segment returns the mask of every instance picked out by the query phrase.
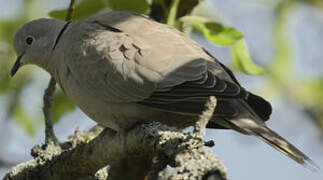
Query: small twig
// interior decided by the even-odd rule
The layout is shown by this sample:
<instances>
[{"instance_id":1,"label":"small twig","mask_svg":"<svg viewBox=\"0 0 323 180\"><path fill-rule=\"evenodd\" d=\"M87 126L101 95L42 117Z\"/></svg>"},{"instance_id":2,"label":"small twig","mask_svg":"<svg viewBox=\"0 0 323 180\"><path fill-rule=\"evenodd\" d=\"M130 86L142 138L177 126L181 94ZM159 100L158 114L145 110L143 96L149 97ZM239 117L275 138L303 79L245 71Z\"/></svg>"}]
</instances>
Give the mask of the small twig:
<instances>
[{"instance_id":1,"label":"small twig","mask_svg":"<svg viewBox=\"0 0 323 180\"><path fill-rule=\"evenodd\" d=\"M205 135L205 133L206 127L209 121L213 116L214 110L216 107L217 102L215 97L213 96L211 96L207 102L205 104L205 109L199 117L199 119L195 125L194 132L196 134L200 136L201 137Z\"/></svg>"},{"instance_id":2,"label":"small twig","mask_svg":"<svg viewBox=\"0 0 323 180\"><path fill-rule=\"evenodd\" d=\"M58 144L58 142L53 129L53 123L52 118L51 107L53 99L53 94L55 90L56 86L56 82L54 78L51 78L47 88L45 91L44 97L43 98L44 104L43 111L45 118L45 144L48 144L52 142L55 144Z\"/></svg>"},{"instance_id":3,"label":"small twig","mask_svg":"<svg viewBox=\"0 0 323 180\"><path fill-rule=\"evenodd\" d=\"M53 142L54 144L58 144L58 141L55 135L53 128L53 124L51 111L51 107L53 99L53 95L55 91L56 83L55 79L52 76L47 87L47 88L45 91L44 98L43 96L44 104L43 111L45 118L45 143L47 144ZM76 2L75 0L71 0L67 14L66 19L66 21L71 21L73 15L74 9L75 11Z\"/></svg>"},{"instance_id":4,"label":"small twig","mask_svg":"<svg viewBox=\"0 0 323 180\"><path fill-rule=\"evenodd\" d=\"M204 145L208 147L213 147L215 144L216 143L212 140L204 142Z\"/></svg>"},{"instance_id":5,"label":"small twig","mask_svg":"<svg viewBox=\"0 0 323 180\"><path fill-rule=\"evenodd\" d=\"M67 21L71 21L73 17L74 12L76 5L76 1L75 0L71 0L70 3L69 7L65 20Z\"/></svg>"},{"instance_id":6,"label":"small twig","mask_svg":"<svg viewBox=\"0 0 323 180\"><path fill-rule=\"evenodd\" d=\"M75 148L77 146L78 142L79 131L80 131L79 127L78 126L74 132L74 134L72 138L72 148Z\"/></svg>"}]
</instances>

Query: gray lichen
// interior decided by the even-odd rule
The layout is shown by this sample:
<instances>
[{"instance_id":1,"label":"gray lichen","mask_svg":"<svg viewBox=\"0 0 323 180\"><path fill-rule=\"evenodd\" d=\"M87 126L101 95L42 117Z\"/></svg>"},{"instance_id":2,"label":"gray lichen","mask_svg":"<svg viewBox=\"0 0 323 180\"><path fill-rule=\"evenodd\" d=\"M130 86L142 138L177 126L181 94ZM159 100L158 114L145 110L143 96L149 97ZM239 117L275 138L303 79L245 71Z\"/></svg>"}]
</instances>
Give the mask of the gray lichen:
<instances>
[{"instance_id":1,"label":"gray lichen","mask_svg":"<svg viewBox=\"0 0 323 180\"><path fill-rule=\"evenodd\" d=\"M210 98L205 111L200 118L200 122L197 122L194 133L184 133L175 128L167 126L157 122L140 125L128 132L127 141L127 156L125 157L120 148L119 139L114 131L107 129L102 130L102 127L97 127L79 136L74 136L70 141L63 143L58 146L55 143L42 146L35 146L32 150L33 160L18 165L10 170L5 177L4 180L21 179L101 179L99 180L107 179L107 172L104 167L110 164L109 179L142 179L146 176L150 179L207 179L210 177L220 180L226 180L226 171L224 166L216 156L204 148L205 143L202 138L206 125L212 114L216 103L214 98ZM72 145L76 137L78 142L74 148Z\"/></svg>"}]
</instances>

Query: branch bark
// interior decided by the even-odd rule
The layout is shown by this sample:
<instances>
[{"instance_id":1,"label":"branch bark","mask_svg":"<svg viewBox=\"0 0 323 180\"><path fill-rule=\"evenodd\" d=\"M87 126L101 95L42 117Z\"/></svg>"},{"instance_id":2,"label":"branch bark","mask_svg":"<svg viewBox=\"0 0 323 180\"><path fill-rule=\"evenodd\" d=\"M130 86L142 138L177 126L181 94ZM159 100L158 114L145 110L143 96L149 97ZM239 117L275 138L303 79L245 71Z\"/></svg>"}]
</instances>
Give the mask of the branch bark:
<instances>
[{"instance_id":1,"label":"branch bark","mask_svg":"<svg viewBox=\"0 0 323 180\"><path fill-rule=\"evenodd\" d=\"M109 179L143 179L146 174L149 174L149 179L200 179L204 176L208 176L215 175L220 177L220 179L225 179L225 169L217 157L210 152L205 150L203 140L197 135L193 133L189 133L185 134L176 129L154 122L155 123L141 125L130 131L127 138L127 146L129 158L125 160L114 130L106 129L88 143L82 143L73 149L68 149L61 152L53 146L43 151L40 147L34 148L34 155L37 155L35 159L19 165L15 167L6 175L5 180L20 179L65 179L96 178L96 172L109 164L111 167L109 174ZM120 167L126 162L132 162L128 164L129 169L120 174ZM127 160L129 159L139 159L134 167L135 161L131 161ZM90 134L86 134L88 139L92 138ZM154 162L152 167L156 167L151 169L150 162ZM172 166L175 170L169 171ZM147 157L143 161L141 157ZM153 161L151 160L157 154ZM136 171L130 173L128 171Z\"/></svg>"},{"instance_id":2,"label":"branch bark","mask_svg":"<svg viewBox=\"0 0 323 180\"><path fill-rule=\"evenodd\" d=\"M127 155L125 159L119 140L115 132L107 128L102 131L102 128L98 127L78 137L79 144L73 149L72 144L73 140L61 144L62 150L56 146L45 145L44 147L35 146L31 152L35 159L19 165L15 167L5 176L4 180L21 179L78 179L82 178L91 179L107 179L106 169L101 169L110 164L109 179L142 179L146 178L151 179L204 179L215 178L221 180L226 179L225 168L217 157L210 152L204 149L204 142L201 136L201 132L204 131L206 123L197 122L201 125L192 133L183 133L179 130L156 122L145 124L136 127L129 132L127 138ZM208 116L215 108L207 108L200 118L202 120L209 120ZM215 107L215 98L211 99L207 107Z\"/></svg>"},{"instance_id":3,"label":"branch bark","mask_svg":"<svg viewBox=\"0 0 323 180\"><path fill-rule=\"evenodd\" d=\"M45 91L43 99L44 103L43 110L45 121L45 143L48 144L52 143L57 144L58 144L58 141L55 135L53 127L53 124L51 111L51 107L53 99L53 95L56 87L56 82L54 78L51 78L47 88Z\"/></svg>"}]
</instances>

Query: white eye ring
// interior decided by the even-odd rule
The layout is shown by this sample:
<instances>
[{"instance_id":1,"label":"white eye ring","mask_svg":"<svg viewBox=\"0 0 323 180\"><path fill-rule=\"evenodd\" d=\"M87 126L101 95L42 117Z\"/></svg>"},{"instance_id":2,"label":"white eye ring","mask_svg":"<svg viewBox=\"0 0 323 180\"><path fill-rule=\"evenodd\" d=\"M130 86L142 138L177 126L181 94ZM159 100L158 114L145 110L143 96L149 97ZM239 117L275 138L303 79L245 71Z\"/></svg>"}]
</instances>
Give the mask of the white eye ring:
<instances>
[{"instance_id":1,"label":"white eye ring","mask_svg":"<svg viewBox=\"0 0 323 180\"><path fill-rule=\"evenodd\" d=\"M32 36L27 36L26 40L25 38L25 42L27 45L31 45L33 43L34 39Z\"/></svg>"}]
</instances>

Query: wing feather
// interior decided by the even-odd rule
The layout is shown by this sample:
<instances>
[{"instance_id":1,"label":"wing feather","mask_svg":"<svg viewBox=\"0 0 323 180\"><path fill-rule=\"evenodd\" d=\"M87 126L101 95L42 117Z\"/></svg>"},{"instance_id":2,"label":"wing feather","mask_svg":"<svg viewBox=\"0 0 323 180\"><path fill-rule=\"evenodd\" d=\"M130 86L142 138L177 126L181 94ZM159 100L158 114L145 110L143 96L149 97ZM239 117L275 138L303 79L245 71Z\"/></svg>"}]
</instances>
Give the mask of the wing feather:
<instances>
[{"instance_id":1,"label":"wing feather","mask_svg":"<svg viewBox=\"0 0 323 180\"><path fill-rule=\"evenodd\" d=\"M104 93L100 94L106 101L115 102L135 102L162 110L171 111L176 113L195 114L200 114L209 96L215 96L218 100L215 116L221 116L230 117L235 116L240 113L234 108L234 100L239 99L245 100L248 104L266 119L269 117L270 113L267 109L268 103L265 109L257 108L258 104L266 104L264 100L257 96L251 95L252 100L248 100L249 94L246 90L239 85L231 71L219 62L194 41L186 37L174 28L155 22L144 16L128 12L111 12L104 15L100 14L93 17L84 22L86 27L95 27L86 34L88 40L84 43L86 47L77 52L83 51L86 55L80 62L73 62L80 65L78 74L88 76L87 79L93 78L88 84L93 88L101 88L100 92ZM98 63L102 65L97 68ZM91 58L93 62L89 61Z\"/></svg>"}]
</instances>

